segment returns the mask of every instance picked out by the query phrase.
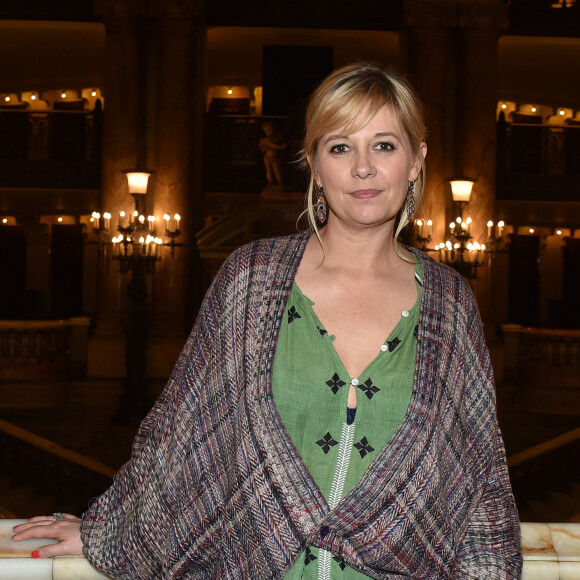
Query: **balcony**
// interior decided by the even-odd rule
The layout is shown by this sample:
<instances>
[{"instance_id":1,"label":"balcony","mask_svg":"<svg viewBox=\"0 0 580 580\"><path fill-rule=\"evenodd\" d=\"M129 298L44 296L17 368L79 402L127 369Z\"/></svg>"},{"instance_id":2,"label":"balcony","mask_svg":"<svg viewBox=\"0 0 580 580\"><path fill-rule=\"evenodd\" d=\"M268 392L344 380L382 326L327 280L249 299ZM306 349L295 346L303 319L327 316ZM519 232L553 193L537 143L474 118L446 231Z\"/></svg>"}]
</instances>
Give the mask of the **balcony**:
<instances>
[{"instance_id":1,"label":"balcony","mask_svg":"<svg viewBox=\"0 0 580 580\"><path fill-rule=\"evenodd\" d=\"M553 202L578 202L577 192L580 188L580 125L553 125L528 122L519 122L507 123L502 118L498 122L498 160L497 167L498 183L497 200ZM529 116L529 119L537 119L541 121L540 117Z\"/></svg>"},{"instance_id":2,"label":"balcony","mask_svg":"<svg viewBox=\"0 0 580 580\"><path fill-rule=\"evenodd\" d=\"M60 111L47 110L8 109L4 106L0 111L0 187L98 188L100 183L102 111L98 109L87 111L64 110Z\"/></svg>"}]
</instances>

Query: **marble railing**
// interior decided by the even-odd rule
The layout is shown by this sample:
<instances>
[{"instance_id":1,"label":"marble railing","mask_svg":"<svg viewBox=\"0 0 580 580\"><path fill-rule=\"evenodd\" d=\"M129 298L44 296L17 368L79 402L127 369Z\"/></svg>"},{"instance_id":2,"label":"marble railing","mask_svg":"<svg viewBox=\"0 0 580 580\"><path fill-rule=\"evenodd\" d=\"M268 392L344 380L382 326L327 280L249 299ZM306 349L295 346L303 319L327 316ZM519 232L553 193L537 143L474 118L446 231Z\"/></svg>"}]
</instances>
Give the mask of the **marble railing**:
<instances>
[{"instance_id":1,"label":"marble railing","mask_svg":"<svg viewBox=\"0 0 580 580\"><path fill-rule=\"evenodd\" d=\"M580 523L522 523L522 539L524 562L522 580L580 580ZM28 540L17 543L11 542L12 527L27 520L15 520L5 519L0 521L0 580L103 580L109 578L94 569L84 557L59 557L51 559L32 559L29 554L38 547L50 543L46 540Z\"/></svg>"},{"instance_id":2,"label":"marble railing","mask_svg":"<svg viewBox=\"0 0 580 580\"><path fill-rule=\"evenodd\" d=\"M522 580L580 580L580 523L522 523L522 542L524 561Z\"/></svg>"}]
</instances>

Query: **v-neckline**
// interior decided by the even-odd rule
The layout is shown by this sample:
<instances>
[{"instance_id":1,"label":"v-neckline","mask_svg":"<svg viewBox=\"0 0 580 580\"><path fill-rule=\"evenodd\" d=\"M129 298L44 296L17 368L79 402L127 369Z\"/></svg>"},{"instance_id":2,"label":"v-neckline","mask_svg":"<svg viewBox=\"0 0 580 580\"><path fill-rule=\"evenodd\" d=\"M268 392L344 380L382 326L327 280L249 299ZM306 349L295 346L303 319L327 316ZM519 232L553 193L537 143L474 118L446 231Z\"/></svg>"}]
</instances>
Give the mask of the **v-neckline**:
<instances>
[{"instance_id":1,"label":"v-neckline","mask_svg":"<svg viewBox=\"0 0 580 580\"><path fill-rule=\"evenodd\" d=\"M377 348L377 353L366 365L359 374L355 376L349 373L334 345L335 335L330 334L318 316L314 308L315 302L302 292L297 282L293 283L293 290L298 292L299 298L305 301L309 305L308 314L313 320L317 327L325 331L325 336L323 336L323 342L330 352L333 359L339 368L343 370L345 376L349 377L349 383L354 379L360 380L376 362L380 356L385 354L381 349L382 345L387 345L402 334L400 330L404 329L407 336L409 333L409 329L405 329L407 323L406 317L402 314L400 319L381 345ZM411 308L401 312L406 312L408 317L412 317L420 305L422 290L416 279L417 269L419 262L416 256L413 257L416 259L414 280L417 286L417 296L415 302ZM401 348L403 340L397 345L391 354Z\"/></svg>"}]
</instances>

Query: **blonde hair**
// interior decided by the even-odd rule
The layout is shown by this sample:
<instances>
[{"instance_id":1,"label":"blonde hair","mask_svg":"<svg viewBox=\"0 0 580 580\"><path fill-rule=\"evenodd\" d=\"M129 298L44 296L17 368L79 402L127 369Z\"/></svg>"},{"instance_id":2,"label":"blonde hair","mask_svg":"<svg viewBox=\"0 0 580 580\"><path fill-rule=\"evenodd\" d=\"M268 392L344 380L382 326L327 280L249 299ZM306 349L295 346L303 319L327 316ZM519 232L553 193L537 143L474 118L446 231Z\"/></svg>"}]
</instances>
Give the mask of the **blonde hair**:
<instances>
[{"instance_id":1,"label":"blonde hair","mask_svg":"<svg viewBox=\"0 0 580 580\"><path fill-rule=\"evenodd\" d=\"M319 85L310 98L306 114L306 128L303 148L300 157L300 161L310 174L306 200L309 227L318 235L318 227L315 215L315 206L318 193L314 178L313 166L315 165L317 148L321 138L336 129L345 128L348 133L356 132L366 125L383 106L388 104L407 136L413 153L421 160L421 167L415 183L415 207L419 206L423 195L424 177L425 170L423 157L420 152L420 145L424 141L426 132L422 110L422 105L415 91L403 77L394 72L371 63L354 63L335 70ZM408 222L408 196L403 206L394 235L396 240Z\"/></svg>"}]
</instances>

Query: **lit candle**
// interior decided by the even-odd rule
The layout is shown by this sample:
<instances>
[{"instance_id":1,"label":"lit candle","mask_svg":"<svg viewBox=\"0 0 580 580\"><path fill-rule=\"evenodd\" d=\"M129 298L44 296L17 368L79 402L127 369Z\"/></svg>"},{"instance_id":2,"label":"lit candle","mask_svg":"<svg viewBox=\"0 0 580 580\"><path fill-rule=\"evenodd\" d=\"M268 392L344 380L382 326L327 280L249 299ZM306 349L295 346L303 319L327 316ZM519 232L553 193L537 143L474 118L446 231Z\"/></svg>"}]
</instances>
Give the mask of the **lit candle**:
<instances>
[{"instance_id":1,"label":"lit candle","mask_svg":"<svg viewBox=\"0 0 580 580\"><path fill-rule=\"evenodd\" d=\"M119 227L123 228L124 226L124 221L125 215L126 215L124 211L121 211L119 214Z\"/></svg>"},{"instance_id":2,"label":"lit candle","mask_svg":"<svg viewBox=\"0 0 580 580\"><path fill-rule=\"evenodd\" d=\"M467 226L467 229L468 233L471 233L471 225L472 221L471 217L468 217L466 222Z\"/></svg>"},{"instance_id":3,"label":"lit candle","mask_svg":"<svg viewBox=\"0 0 580 580\"><path fill-rule=\"evenodd\" d=\"M423 221L420 219L418 219L417 222L416 222L419 229L419 237L422 237L423 235Z\"/></svg>"},{"instance_id":4,"label":"lit candle","mask_svg":"<svg viewBox=\"0 0 580 580\"><path fill-rule=\"evenodd\" d=\"M491 238L491 234L493 225L494 225L492 221L490 219L487 223L487 234L488 238Z\"/></svg>"},{"instance_id":5,"label":"lit candle","mask_svg":"<svg viewBox=\"0 0 580 580\"><path fill-rule=\"evenodd\" d=\"M428 230L428 237L431 237L432 235L432 228L433 224L432 220L429 219L427 222Z\"/></svg>"},{"instance_id":6,"label":"lit candle","mask_svg":"<svg viewBox=\"0 0 580 580\"><path fill-rule=\"evenodd\" d=\"M100 213L96 212L94 212L92 213L93 225L94 229L96 229L98 230L100 226Z\"/></svg>"},{"instance_id":7,"label":"lit candle","mask_svg":"<svg viewBox=\"0 0 580 580\"><path fill-rule=\"evenodd\" d=\"M179 230L180 222L181 218L179 214L176 213L174 216L174 219L176 223L175 226L175 231Z\"/></svg>"},{"instance_id":8,"label":"lit candle","mask_svg":"<svg viewBox=\"0 0 580 580\"><path fill-rule=\"evenodd\" d=\"M110 225L111 215L109 212L105 212L103 215L104 221L104 226L105 230L109 230L110 229Z\"/></svg>"},{"instance_id":9,"label":"lit candle","mask_svg":"<svg viewBox=\"0 0 580 580\"><path fill-rule=\"evenodd\" d=\"M505 225L503 221L499 221L497 225L498 227L499 234L498 237L501 238L502 238L503 229Z\"/></svg>"},{"instance_id":10,"label":"lit candle","mask_svg":"<svg viewBox=\"0 0 580 580\"><path fill-rule=\"evenodd\" d=\"M153 232L154 230L155 217L151 215L149 217L148 215L149 230Z\"/></svg>"}]
</instances>

